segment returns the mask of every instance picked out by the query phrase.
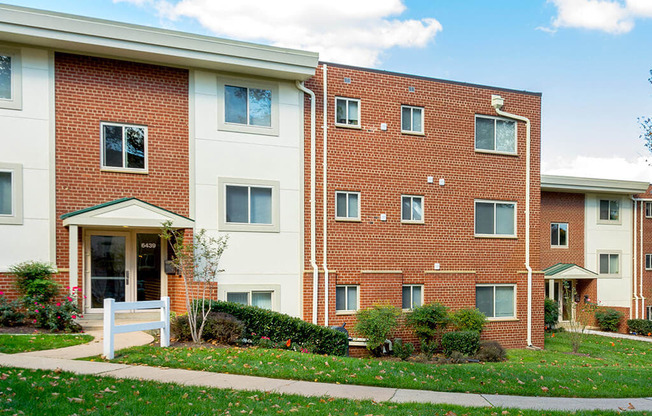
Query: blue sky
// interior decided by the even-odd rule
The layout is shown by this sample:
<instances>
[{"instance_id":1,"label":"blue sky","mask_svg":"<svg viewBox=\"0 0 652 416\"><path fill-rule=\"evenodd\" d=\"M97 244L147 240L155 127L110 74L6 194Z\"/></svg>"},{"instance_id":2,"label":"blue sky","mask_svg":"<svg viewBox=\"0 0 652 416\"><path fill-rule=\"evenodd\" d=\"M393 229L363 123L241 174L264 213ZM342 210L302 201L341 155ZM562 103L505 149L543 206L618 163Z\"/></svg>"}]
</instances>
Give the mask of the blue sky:
<instances>
[{"instance_id":1,"label":"blue sky","mask_svg":"<svg viewBox=\"0 0 652 416\"><path fill-rule=\"evenodd\" d=\"M315 50L326 60L401 72L543 93L542 126L542 161L544 173L652 181L652 170L646 162L651 157L642 144L637 117L652 116L652 85L647 81L652 64L649 48L652 37L652 0L456 0L332 0L328 1L258 0L132 0L4 0L5 3L262 43Z\"/></svg>"}]
</instances>

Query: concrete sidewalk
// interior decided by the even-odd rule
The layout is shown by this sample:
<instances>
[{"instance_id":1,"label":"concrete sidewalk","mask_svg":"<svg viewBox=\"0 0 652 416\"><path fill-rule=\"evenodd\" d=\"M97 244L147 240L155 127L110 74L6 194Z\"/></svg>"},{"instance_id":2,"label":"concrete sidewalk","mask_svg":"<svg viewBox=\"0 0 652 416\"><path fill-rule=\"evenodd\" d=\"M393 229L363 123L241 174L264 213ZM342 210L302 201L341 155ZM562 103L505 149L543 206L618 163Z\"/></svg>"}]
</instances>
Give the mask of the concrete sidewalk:
<instances>
[{"instance_id":1,"label":"concrete sidewalk","mask_svg":"<svg viewBox=\"0 0 652 416\"><path fill-rule=\"evenodd\" d=\"M614 338L626 339L645 342L652 342L652 337L644 336L638 336L634 335L611 332L602 331L587 329L584 333L595 335Z\"/></svg>"}]
</instances>

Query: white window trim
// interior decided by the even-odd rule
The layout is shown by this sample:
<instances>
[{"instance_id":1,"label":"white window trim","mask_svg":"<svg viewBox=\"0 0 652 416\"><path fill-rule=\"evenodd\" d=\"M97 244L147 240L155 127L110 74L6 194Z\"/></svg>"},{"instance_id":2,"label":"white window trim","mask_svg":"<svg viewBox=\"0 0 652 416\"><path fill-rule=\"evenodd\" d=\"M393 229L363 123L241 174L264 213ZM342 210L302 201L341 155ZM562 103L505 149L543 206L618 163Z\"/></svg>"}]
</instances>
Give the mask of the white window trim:
<instances>
[{"instance_id":1,"label":"white window trim","mask_svg":"<svg viewBox=\"0 0 652 416\"><path fill-rule=\"evenodd\" d=\"M411 307L406 309L407 308L402 308L403 311L408 312L414 310L413 289L415 287L420 287L421 289L421 305L424 305L424 285L420 284L403 284L401 289L405 287L410 287L410 303ZM401 290L401 295L403 293ZM402 298L401 301L403 300Z\"/></svg>"},{"instance_id":2,"label":"white window trim","mask_svg":"<svg viewBox=\"0 0 652 416\"><path fill-rule=\"evenodd\" d=\"M100 122L100 171L120 172L129 173L148 174L148 165L149 161L148 152L148 127L144 125L110 122ZM117 126L123 128L123 165L125 162L125 151L126 153L124 142L124 128L128 127L144 129L145 140L144 145L144 168L113 167L104 165L105 157L105 149L104 126Z\"/></svg>"},{"instance_id":3,"label":"white window trim","mask_svg":"<svg viewBox=\"0 0 652 416\"><path fill-rule=\"evenodd\" d=\"M279 83L241 78L223 77L218 77L217 105L218 109L218 130L242 133L249 133L261 135L279 136ZM271 106L271 126L255 126L247 124L229 123L225 121L225 85L240 87L249 89L251 88L271 90L272 95Z\"/></svg>"},{"instance_id":4,"label":"white window trim","mask_svg":"<svg viewBox=\"0 0 652 416\"><path fill-rule=\"evenodd\" d=\"M14 110L22 110L22 62L20 49L12 48L1 46L0 49L0 55L9 56L11 57L11 89L12 97L9 99L0 99L0 108Z\"/></svg>"},{"instance_id":5,"label":"white window trim","mask_svg":"<svg viewBox=\"0 0 652 416\"><path fill-rule=\"evenodd\" d=\"M425 129L425 112L424 107L415 106L407 105L401 105L401 123L400 125L401 129L401 133L406 134L423 136ZM422 116L421 125L421 131L409 130L403 130L403 109L408 107L411 111L411 116L414 109L418 109L421 110L421 118ZM413 128L411 118L410 123Z\"/></svg>"},{"instance_id":6,"label":"white window trim","mask_svg":"<svg viewBox=\"0 0 652 416\"><path fill-rule=\"evenodd\" d=\"M550 225L557 224L559 225L564 224L566 225L566 244L552 244L552 236L551 239L551 248L568 248L569 244L569 223L563 222L551 222ZM558 235L558 241L559 239L559 233Z\"/></svg>"},{"instance_id":7,"label":"white window trim","mask_svg":"<svg viewBox=\"0 0 652 416\"><path fill-rule=\"evenodd\" d=\"M425 223L425 199L423 195L418 195L402 194L400 201L401 212L400 216L401 220L401 223L412 224L421 224ZM412 207L412 203L414 198L421 198L422 214L422 220L412 220L414 219L407 220L403 219L402 214L402 203L404 197L408 197L412 198L411 201L411 209Z\"/></svg>"},{"instance_id":8,"label":"white window trim","mask_svg":"<svg viewBox=\"0 0 652 416\"><path fill-rule=\"evenodd\" d=\"M348 292L348 288L352 287L356 287L356 297L357 309L351 309L337 310L337 298L335 294L335 307L336 315L350 315L354 314L359 310L360 306L360 285L354 284L346 284L344 285L336 285L336 289L342 287L347 288L346 292ZM345 299L348 307L348 293L346 293Z\"/></svg>"},{"instance_id":9,"label":"white window trim","mask_svg":"<svg viewBox=\"0 0 652 416\"><path fill-rule=\"evenodd\" d=\"M474 121L474 133L473 135L475 152L480 153L487 153L504 155L517 156L518 154L518 123L514 120L507 118L487 115L481 114L475 114ZM496 130L495 126L496 124L495 120L501 120L506 121L513 122L515 126L514 148L514 152L509 152L486 149L479 149L476 147L477 139L476 135L477 129L477 118L494 119L494 150L496 147Z\"/></svg>"},{"instance_id":10,"label":"white window trim","mask_svg":"<svg viewBox=\"0 0 652 416\"><path fill-rule=\"evenodd\" d=\"M597 196L597 223L605 225L622 225L623 208L623 203L622 198L613 196ZM604 220L600 218L600 203L602 200L613 201L617 201L619 205L619 211L618 220Z\"/></svg>"},{"instance_id":11,"label":"white window trim","mask_svg":"<svg viewBox=\"0 0 652 416\"><path fill-rule=\"evenodd\" d=\"M652 254L645 254L645 270L652 270ZM650 263L650 267L648 267L648 263L649 263ZM648 259L650 259L650 261L648 262Z\"/></svg>"},{"instance_id":12,"label":"white window trim","mask_svg":"<svg viewBox=\"0 0 652 416\"><path fill-rule=\"evenodd\" d=\"M361 106L361 100L359 99L346 97L336 96L334 103L334 120L335 126L356 129L361 129L362 124L361 115L362 111ZM358 125L347 124L343 123L338 123L337 118L337 100L347 100L347 120L348 118L348 114L349 102L354 101L358 103Z\"/></svg>"},{"instance_id":13,"label":"white window trim","mask_svg":"<svg viewBox=\"0 0 652 416\"><path fill-rule=\"evenodd\" d=\"M517 286L516 284L475 284L476 288L479 287L494 287L494 297L493 310L495 316L495 287L511 287L514 289L513 304L513 309L514 313L512 317L487 317L487 320L492 321L512 321L517 320ZM477 290L476 292L476 299L477 297Z\"/></svg>"},{"instance_id":14,"label":"white window trim","mask_svg":"<svg viewBox=\"0 0 652 416\"><path fill-rule=\"evenodd\" d=\"M22 164L4 163L0 163L0 172L11 172L12 185L11 189L12 195L12 213L9 215L0 215L0 224L13 225L19 225L23 224L23 169Z\"/></svg>"},{"instance_id":15,"label":"white window trim","mask_svg":"<svg viewBox=\"0 0 652 416\"><path fill-rule=\"evenodd\" d=\"M518 238L517 235L518 231L517 227L518 205L516 201L493 200L475 199L474 202L474 223L473 221L474 235L475 237L484 238L496 238L513 239ZM514 230L515 234L479 234L475 233L476 224L477 218L477 203L511 204L515 205L514 206ZM496 214L496 210L494 205L494 230L495 232L496 223L495 218Z\"/></svg>"},{"instance_id":16,"label":"white window trim","mask_svg":"<svg viewBox=\"0 0 652 416\"><path fill-rule=\"evenodd\" d=\"M280 185L279 181L219 177L218 182L218 231L264 232L280 232ZM226 221L226 185L253 187L263 187L272 189L272 211L271 216L272 220L272 224L233 223Z\"/></svg>"},{"instance_id":17,"label":"white window trim","mask_svg":"<svg viewBox=\"0 0 652 416\"><path fill-rule=\"evenodd\" d=\"M335 191L335 220L339 221L360 222L361 220L361 193L357 191ZM337 215L337 197L339 194L343 194L347 195L347 214L348 212L348 195L355 194L358 196L358 217L341 217Z\"/></svg>"},{"instance_id":18,"label":"white window trim","mask_svg":"<svg viewBox=\"0 0 652 416\"><path fill-rule=\"evenodd\" d=\"M598 250L597 253L597 267L596 267L598 275L602 278L620 278L622 275L622 251L614 250ZM600 255L618 255L618 265L619 273L600 273Z\"/></svg>"},{"instance_id":19,"label":"white window trim","mask_svg":"<svg viewBox=\"0 0 652 416\"><path fill-rule=\"evenodd\" d=\"M251 306L251 292L272 292L272 310L276 311L280 311L281 299L281 285L266 285L244 284L228 284L218 283L218 300L226 301L227 297L227 293L236 292L242 293L244 292L248 293L248 302Z\"/></svg>"},{"instance_id":20,"label":"white window trim","mask_svg":"<svg viewBox=\"0 0 652 416\"><path fill-rule=\"evenodd\" d=\"M652 202L645 202L644 207L645 205L645 217L648 218L652 218ZM647 208L649 207L650 209Z\"/></svg>"}]
</instances>

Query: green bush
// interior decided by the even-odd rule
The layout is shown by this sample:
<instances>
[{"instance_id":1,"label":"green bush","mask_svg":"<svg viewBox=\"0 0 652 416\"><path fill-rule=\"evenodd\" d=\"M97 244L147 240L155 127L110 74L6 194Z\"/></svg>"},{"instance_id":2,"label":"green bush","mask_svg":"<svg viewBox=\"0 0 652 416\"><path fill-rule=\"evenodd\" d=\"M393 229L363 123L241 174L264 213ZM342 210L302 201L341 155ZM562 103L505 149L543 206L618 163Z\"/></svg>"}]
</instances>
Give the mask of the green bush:
<instances>
[{"instance_id":1,"label":"green bush","mask_svg":"<svg viewBox=\"0 0 652 416\"><path fill-rule=\"evenodd\" d=\"M420 344L421 351L429 361L437 351L439 348L439 342L436 340L430 340L428 341L422 340Z\"/></svg>"},{"instance_id":2,"label":"green bush","mask_svg":"<svg viewBox=\"0 0 652 416\"><path fill-rule=\"evenodd\" d=\"M401 313L399 309L393 306L388 304L384 305L374 305L373 307L358 311L356 315L357 321L355 327L356 332L361 336L367 338L367 348L373 355L378 356L382 354L382 347L392 330L394 330L397 324L397 320Z\"/></svg>"},{"instance_id":3,"label":"green bush","mask_svg":"<svg viewBox=\"0 0 652 416\"><path fill-rule=\"evenodd\" d=\"M549 298L545 298L544 303L544 323L546 329L551 330L557 325L559 316L559 306L558 302L553 299Z\"/></svg>"},{"instance_id":4,"label":"green bush","mask_svg":"<svg viewBox=\"0 0 652 416\"><path fill-rule=\"evenodd\" d=\"M624 316L622 312L612 309L599 309L595 311L595 317L598 324L601 330L606 331L617 332L619 328L621 320Z\"/></svg>"},{"instance_id":5,"label":"green bush","mask_svg":"<svg viewBox=\"0 0 652 416\"><path fill-rule=\"evenodd\" d=\"M443 335L441 343L445 354L450 357L453 352L456 351L465 355L470 356L474 355L478 351L480 339L480 333L476 331L454 331L452 332L448 332Z\"/></svg>"},{"instance_id":6,"label":"green bush","mask_svg":"<svg viewBox=\"0 0 652 416\"><path fill-rule=\"evenodd\" d=\"M184 314L185 315L179 315L172 317L170 323L170 327L171 337L179 341L188 341L192 340L188 316Z\"/></svg>"},{"instance_id":7,"label":"green bush","mask_svg":"<svg viewBox=\"0 0 652 416\"><path fill-rule=\"evenodd\" d=\"M414 345L411 343L404 343L401 338L395 338L393 346L393 351L394 355L404 361L408 359L412 355L414 351Z\"/></svg>"},{"instance_id":8,"label":"green bush","mask_svg":"<svg viewBox=\"0 0 652 416\"><path fill-rule=\"evenodd\" d=\"M18 325L22 324L25 317L25 315L20 312L20 304L16 301L9 301L4 297L2 292L0 292L0 326L4 326L9 327Z\"/></svg>"},{"instance_id":9,"label":"green bush","mask_svg":"<svg viewBox=\"0 0 652 416\"><path fill-rule=\"evenodd\" d=\"M28 318L33 320L34 325L39 328L49 329L55 331L76 332L80 332L82 329L80 325L74 321L79 316L79 312L75 298L67 297L55 303L40 303L37 301L30 302L28 309L27 307Z\"/></svg>"},{"instance_id":10,"label":"green bush","mask_svg":"<svg viewBox=\"0 0 652 416\"><path fill-rule=\"evenodd\" d=\"M628 330L630 333L634 333L640 335L648 335L652 334L652 321L643 319L628 319L627 322Z\"/></svg>"},{"instance_id":11,"label":"green bush","mask_svg":"<svg viewBox=\"0 0 652 416\"><path fill-rule=\"evenodd\" d=\"M498 362L505 361L507 357L506 350L496 341L491 340L480 342L479 349L475 357L479 360L485 362Z\"/></svg>"},{"instance_id":12,"label":"green bush","mask_svg":"<svg viewBox=\"0 0 652 416\"><path fill-rule=\"evenodd\" d=\"M487 319L485 315L477 309L473 308L463 308L465 309L460 309L452 313L450 318L452 323L458 331L472 331L481 332L484 326L487 322Z\"/></svg>"},{"instance_id":13,"label":"green bush","mask_svg":"<svg viewBox=\"0 0 652 416\"><path fill-rule=\"evenodd\" d=\"M223 344L233 344L242 338L244 331L244 324L239 320L230 314L219 312L215 312L211 311L206 318L202 335L203 340L213 340Z\"/></svg>"},{"instance_id":14,"label":"green bush","mask_svg":"<svg viewBox=\"0 0 652 416\"><path fill-rule=\"evenodd\" d=\"M437 337L441 334L448 324L450 320L447 307L439 303L431 303L418 307L414 308L411 312L406 315L406 322L414 331L419 340L428 342Z\"/></svg>"},{"instance_id":15,"label":"green bush","mask_svg":"<svg viewBox=\"0 0 652 416\"><path fill-rule=\"evenodd\" d=\"M15 278L15 283L21 295L39 303L47 303L53 300L58 293L59 285L52 280L52 276L57 273L56 269L51 265L47 263L34 261L28 261L11 266L9 271Z\"/></svg>"},{"instance_id":16,"label":"green bush","mask_svg":"<svg viewBox=\"0 0 652 416\"><path fill-rule=\"evenodd\" d=\"M243 322L245 329L245 338L255 339L265 335L275 342L285 342L290 339L299 345L312 345L314 353L345 356L347 354L348 338L344 333L306 322L298 318L291 317L284 314L255 307L222 301L207 301L213 311L229 313Z\"/></svg>"}]
</instances>

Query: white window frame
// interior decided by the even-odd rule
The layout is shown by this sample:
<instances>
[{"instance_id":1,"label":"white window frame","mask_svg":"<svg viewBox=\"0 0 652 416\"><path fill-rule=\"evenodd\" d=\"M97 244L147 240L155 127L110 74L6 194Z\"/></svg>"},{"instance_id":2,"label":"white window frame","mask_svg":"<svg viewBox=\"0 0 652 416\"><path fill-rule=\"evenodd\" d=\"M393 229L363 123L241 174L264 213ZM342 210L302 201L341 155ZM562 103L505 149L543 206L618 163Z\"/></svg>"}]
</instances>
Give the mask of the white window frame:
<instances>
[{"instance_id":1,"label":"white window frame","mask_svg":"<svg viewBox=\"0 0 652 416\"><path fill-rule=\"evenodd\" d=\"M622 277L622 251L605 250L601 250L597 252L597 270L598 274L602 277ZM618 273L611 273L611 270L609 270L609 273L601 273L600 268L600 255L606 255L610 256L614 255L618 256ZM609 257L609 259L609 269L611 262Z\"/></svg>"},{"instance_id":2,"label":"white window frame","mask_svg":"<svg viewBox=\"0 0 652 416\"><path fill-rule=\"evenodd\" d=\"M645 254L645 270L652 270L652 254Z\"/></svg>"},{"instance_id":3,"label":"white window frame","mask_svg":"<svg viewBox=\"0 0 652 416\"><path fill-rule=\"evenodd\" d=\"M14 110L22 110L22 62L20 49L3 47L5 46L0 46L0 55L11 57L11 99L0 99L0 108Z\"/></svg>"},{"instance_id":4,"label":"white window frame","mask_svg":"<svg viewBox=\"0 0 652 416\"><path fill-rule=\"evenodd\" d=\"M518 231L517 227L518 205L516 201L490 200L479 199L475 199L474 202L474 223L473 221L474 235L475 237L486 238L505 238L509 239L517 238ZM496 226L496 211L495 204L512 204L514 207L514 234L495 234ZM477 219L477 203L494 203L494 234L479 234L475 232Z\"/></svg>"},{"instance_id":5,"label":"white window frame","mask_svg":"<svg viewBox=\"0 0 652 416\"><path fill-rule=\"evenodd\" d=\"M474 120L474 146L475 152L480 153L487 153L507 155L518 155L518 124L515 120L507 118L501 117L492 116L480 114L476 114ZM496 120L500 120L514 123L514 150L509 152L505 151L496 151ZM490 119L494 120L494 132L493 149L481 149L477 148L477 118Z\"/></svg>"},{"instance_id":6,"label":"white window frame","mask_svg":"<svg viewBox=\"0 0 652 416\"><path fill-rule=\"evenodd\" d=\"M348 221L357 222L361 221L361 193L357 191L335 191L335 219L338 221ZM357 195L358 199L358 213L357 217L348 216L348 203L349 195ZM341 194L346 195L347 201L346 209L347 211L347 216L338 216L337 207L337 197Z\"/></svg>"},{"instance_id":7,"label":"white window frame","mask_svg":"<svg viewBox=\"0 0 652 416\"><path fill-rule=\"evenodd\" d=\"M280 232L280 185L278 181L250 179L220 177L218 180L218 190L219 194L218 201L218 231L224 231L263 232ZM272 210L271 214L272 224L243 223L226 222L226 189L227 185L253 188L270 188L272 191Z\"/></svg>"},{"instance_id":8,"label":"white window frame","mask_svg":"<svg viewBox=\"0 0 652 416\"><path fill-rule=\"evenodd\" d=\"M345 285L336 285L335 305L336 315L354 314L359 310L360 306L360 286L355 284L347 284ZM337 288L342 288L342 287L346 288L345 301L347 309L337 309ZM349 309L348 300L348 292L349 288L356 288L356 297L357 309Z\"/></svg>"},{"instance_id":9,"label":"white window frame","mask_svg":"<svg viewBox=\"0 0 652 416\"><path fill-rule=\"evenodd\" d=\"M425 128L425 124L424 107L415 106L407 105L401 105L401 133L406 134L420 135L424 135ZM421 130L417 131L413 129L413 120L412 116L415 109L420 110L421 114ZM410 120L411 130L403 130L403 109L410 109Z\"/></svg>"},{"instance_id":10,"label":"white window frame","mask_svg":"<svg viewBox=\"0 0 652 416\"><path fill-rule=\"evenodd\" d=\"M597 196L597 224L618 225L622 224L622 220L623 208L622 198L618 197L610 196ZM604 200L609 201L609 212L611 212L611 202L615 200L618 204L618 220L605 219L601 219L600 215L601 213L601 201Z\"/></svg>"},{"instance_id":11,"label":"white window frame","mask_svg":"<svg viewBox=\"0 0 652 416\"><path fill-rule=\"evenodd\" d=\"M648 218L652 218L652 202L645 202L645 217Z\"/></svg>"},{"instance_id":12,"label":"white window frame","mask_svg":"<svg viewBox=\"0 0 652 416\"><path fill-rule=\"evenodd\" d=\"M400 217L402 223L413 224L423 224L425 221L425 210L424 199L425 199L423 195L413 195L405 194L401 195L400 204L401 210ZM402 210L403 204L403 198L410 198L410 206L411 208L410 213L410 217L412 217L412 206L415 198L421 199L422 215L421 220L408 219L410 220L403 219L403 214Z\"/></svg>"},{"instance_id":13,"label":"white window frame","mask_svg":"<svg viewBox=\"0 0 652 416\"><path fill-rule=\"evenodd\" d=\"M477 287L493 287L493 297L494 301L493 306L493 315L495 315L495 302L496 298L495 293L495 287L513 287L513 315L510 317L491 317L487 316L487 319L491 321L496 321L517 320L517 303L518 305L517 296L517 284L476 284L476 294L475 292L476 300L476 306L477 304Z\"/></svg>"},{"instance_id":14,"label":"white window frame","mask_svg":"<svg viewBox=\"0 0 652 416\"><path fill-rule=\"evenodd\" d=\"M271 300L272 306L271 310L280 311L281 299L281 285L262 285L240 284L221 284L218 285L218 300L227 301L227 293L247 293L248 299L248 305L251 306L252 293L257 292L272 292Z\"/></svg>"},{"instance_id":15,"label":"white window frame","mask_svg":"<svg viewBox=\"0 0 652 416\"><path fill-rule=\"evenodd\" d=\"M402 304L403 307L403 289L407 287L411 288L410 289L410 298L409 302L410 306L409 308L401 308L405 311L410 311L414 309L414 297L413 293L415 287L419 287L421 290L421 304L420 306L424 305L424 285L418 284L404 284L401 289L402 299L401 298Z\"/></svg>"},{"instance_id":16,"label":"white window frame","mask_svg":"<svg viewBox=\"0 0 652 416\"><path fill-rule=\"evenodd\" d=\"M565 222L552 222L550 223L551 229L551 234L552 232L552 227L555 223L559 226L564 225L566 226L566 244L559 244L559 231L558 233L557 244L553 244L552 238L552 234L551 237L551 248L568 248L569 244L569 231L568 233L569 224ZM559 230L562 227L558 227Z\"/></svg>"},{"instance_id":17,"label":"white window frame","mask_svg":"<svg viewBox=\"0 0 652 416\"><path fill-rule=\"evenodd\" d=\"M100 143L101 147L100 158L100 170L105 171L134 173L147 174L148 172L148 165L149 161L148 152L148 127L144 125L110 122L100 122ZM134 128L143 129L145 138L144 145L144 168L131 168L125 167L126 163L125 159L126 155L125 136L124 132L125 128ZM104 166L105 158L105 146L104 127L107 126L122 127L122 157L123 167Z\"/></svg>"},{"instance_id":18,"label":"white window frame","mask_svg":"<svg viewBox=\"0 0 652 416\"><path fill-rule=\"evenodd\" d=\"M334 118L335 125L339 127L344 127L357 129L361 129L362 122L361 121L361 100L353 98L336 96L338 97L335 97ZM345 123L339 123L337 120L337 106L338 100L342 100L346 101L347 120L348 120L349 104L351 102L357 102L358 106L358 123L357 125Z\"/></svg>"},{"instance_id":19,"label":"white window frame","mask_svg":"<svg viewBox=\"0 0 652 416\"><path fill-rule=\"evenodd\" d=\"M218 92L217 96L218 108L218 130L242 133L250 133L260 135L279 136L279 87L278 83L247 79L243 78L222 77L218 77ZM272 95L271 105L270 126L257 126L248 124L249 117L247 113L247 124L226 122L226 115L225 88L227 85L236 87L247 88L247 90L252 88L270 90ZM250 106L248 100L246 105Z\"/></svg>"},{"instance_id":20,"label":"white window frame","mask_svg":"<svg viewBox=\"0 0 652 416\"><path fill-rule=\"evenodd\" d=\"M22 164L4 163L0 163L0 172L7 172L11 174L11 187L12 209L11 214L0 214L0 224L13 225L19 225L23 224L23 169Z\"/></svg>"}]
</instances>

